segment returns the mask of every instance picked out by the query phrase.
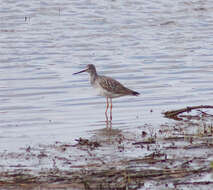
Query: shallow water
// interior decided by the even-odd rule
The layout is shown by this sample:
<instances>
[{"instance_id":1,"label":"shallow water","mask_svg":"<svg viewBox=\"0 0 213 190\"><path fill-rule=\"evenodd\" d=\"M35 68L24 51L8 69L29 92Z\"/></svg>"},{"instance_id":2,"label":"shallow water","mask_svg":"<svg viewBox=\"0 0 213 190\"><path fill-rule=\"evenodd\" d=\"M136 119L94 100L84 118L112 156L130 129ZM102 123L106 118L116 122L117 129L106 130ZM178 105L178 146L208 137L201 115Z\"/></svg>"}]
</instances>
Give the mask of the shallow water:
<instances>
[{"instance_id":1,"label":"shallow water","mask_svg":"<svg viewBox=\"0 0 213 190\"><path fill-rule=\"evenodd\" d=\"M192 1L180 0L173 2L168 0L146 1L133 1L84 0L76 1L72 0L52 1L30 1L4 0L0 9L0 142L1 150L15 150L22 146L34 145L40 143L51 143L55 141L71 141L80 136L87 136L89 131L105 128L105 98L98 97L95 92L90 86L87 74L72 75L72 73L79 71L89 64L95 64L100 74L108 75L118 80L128 87L141 93L140 97L125 97L113 100L113 116L112 127L116 129L131 130L149 123L154 130L158 129L158 125L169 121L161 116L161 112L166 110L201 104L211 104L213 100L212 91L213 53L213 2L196 0Z\"/></svg>"}]
</instances>

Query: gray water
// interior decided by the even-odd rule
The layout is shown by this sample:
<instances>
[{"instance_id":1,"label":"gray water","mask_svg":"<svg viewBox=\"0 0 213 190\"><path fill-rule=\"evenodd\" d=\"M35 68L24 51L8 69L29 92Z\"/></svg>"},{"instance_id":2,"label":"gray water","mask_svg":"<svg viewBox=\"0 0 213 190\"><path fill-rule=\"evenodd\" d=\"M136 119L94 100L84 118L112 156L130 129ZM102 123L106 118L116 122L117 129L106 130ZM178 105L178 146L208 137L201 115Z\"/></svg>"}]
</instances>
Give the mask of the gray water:
<instances>
[{"instance_id":1,"label":"gray water","mask_svg":"<svg viewBox=\"0 0 213 190\"><path fill-rule=\"evenodd\" d=\"M88 132L106 127L105 120L105 98L97 96L89 84L87 74L72 75L72 73L79 71L89 64L95 64L99 73L113 77L128 87L141 93L140 97L124 97L113 100L113 115L112 128L124 130L133 130L146 124L150 125L155 131L161 123L170 122L162 116L161 112L172 109L195 105L212 104L213 80L212 74L213 70L213 2L205 0L180 0L172 1L168 0L134 1L128 0L124 1L120 0L48 0L42 1L30 0L2 0L0 8L0 150L14 150L22 146L35 145L39 143L51 143L55 141L67 141L71 142L76 138L89 135Z\"/></svg>"}]
</instances>

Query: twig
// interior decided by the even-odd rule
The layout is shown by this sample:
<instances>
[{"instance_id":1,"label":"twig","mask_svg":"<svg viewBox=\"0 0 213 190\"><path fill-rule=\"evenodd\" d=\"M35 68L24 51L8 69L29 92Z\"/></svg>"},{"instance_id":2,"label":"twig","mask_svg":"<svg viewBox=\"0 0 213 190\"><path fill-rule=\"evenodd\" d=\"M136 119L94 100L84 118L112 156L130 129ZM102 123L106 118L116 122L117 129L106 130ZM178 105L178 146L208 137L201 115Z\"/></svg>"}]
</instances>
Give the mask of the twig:
<instances>
[{"instance_id":1,"label":"twig","mask_svg":"<svg viewBox=\"0 0 213 190\"><path fill-rule=\"evenodd\" d=\"M193 106L180 109L176 110L168 111L163 113L165 117L177 120L182 120L182 118L179 118L178 115L182 113L187 112L187 113L192 111L193 110L198 109L202 109L204 108L209 109L213 109L213 106L207 105L202 105L198 106Z\"/></svg>"}]
</instances>

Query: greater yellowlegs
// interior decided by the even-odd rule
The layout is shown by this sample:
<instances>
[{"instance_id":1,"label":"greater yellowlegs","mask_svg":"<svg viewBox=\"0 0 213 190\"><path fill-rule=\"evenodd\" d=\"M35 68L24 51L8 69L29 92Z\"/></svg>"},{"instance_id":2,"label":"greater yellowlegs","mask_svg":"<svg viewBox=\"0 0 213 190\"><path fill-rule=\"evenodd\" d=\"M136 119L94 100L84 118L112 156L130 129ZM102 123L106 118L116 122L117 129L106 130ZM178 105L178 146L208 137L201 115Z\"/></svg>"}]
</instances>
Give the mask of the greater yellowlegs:
<instances>
[{"instance_id":1,"label":"greater yellowlegs","mask_svg":"<svg viewBox=\"0 0 213 190\"><path fill-rule=\"evenodd\" d=\"M90 64L83 70L72 74L78 74L84 72L88 72L90 76L90 82L93 87L98 90L99 94L102 96L106 97L106 104L107 102L105 113L107 116L107 112L109 107L109 98L110 100L110 105L111 103L110 110L110 117L112 120L112 98L115 98L128 95L137 96L139 95L139 93L123 86L121 83L112 78L106 76L102 76L97 74L95 66L92 64Z\"/></svg>"}]
</instances>

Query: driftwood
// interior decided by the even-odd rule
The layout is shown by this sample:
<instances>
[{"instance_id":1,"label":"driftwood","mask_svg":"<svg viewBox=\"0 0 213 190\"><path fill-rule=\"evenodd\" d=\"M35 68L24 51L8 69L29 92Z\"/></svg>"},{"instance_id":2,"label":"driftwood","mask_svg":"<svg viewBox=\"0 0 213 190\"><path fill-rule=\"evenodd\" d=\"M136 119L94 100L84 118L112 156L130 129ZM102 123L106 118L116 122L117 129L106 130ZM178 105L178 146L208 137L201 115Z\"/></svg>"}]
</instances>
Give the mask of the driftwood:
<instances>
[{"instance_id":1,"label":"driftwood","mask_svg":"<svg viewBox=\"0 0 213 190\"><path fill-rule=\"evenodd\" d=\"M177 116L180 114L186 112L188 113L192 111L193 110L204 109L202 108L209 109L213 109L213 106L207 105L201 105L199 106L193 106L180 109L176 110L168 111L163 113L165 117L172 119L178 120L182 120L183 119Z\"/></svg>"}]
</instances>

